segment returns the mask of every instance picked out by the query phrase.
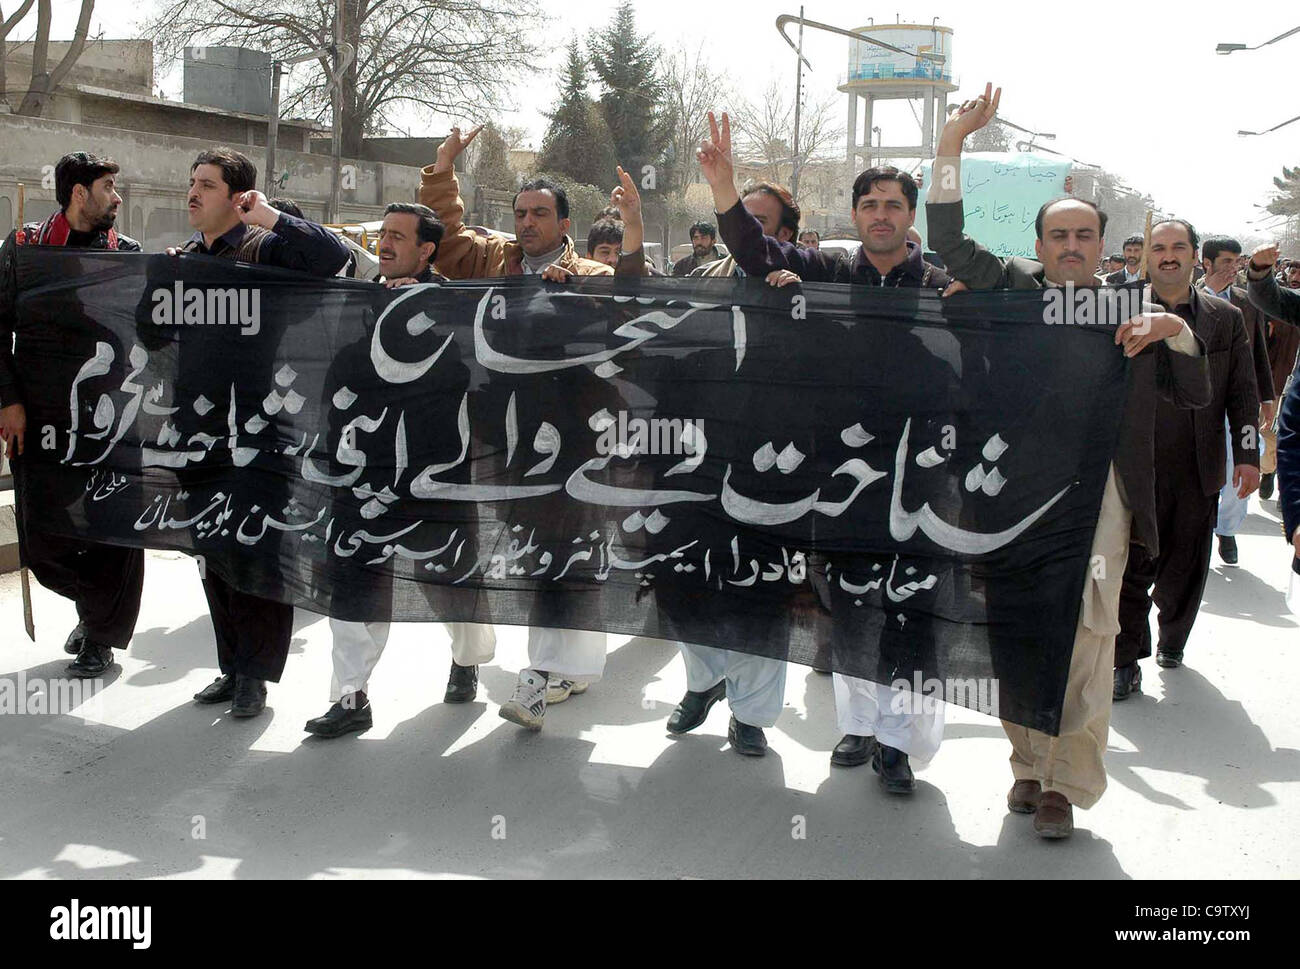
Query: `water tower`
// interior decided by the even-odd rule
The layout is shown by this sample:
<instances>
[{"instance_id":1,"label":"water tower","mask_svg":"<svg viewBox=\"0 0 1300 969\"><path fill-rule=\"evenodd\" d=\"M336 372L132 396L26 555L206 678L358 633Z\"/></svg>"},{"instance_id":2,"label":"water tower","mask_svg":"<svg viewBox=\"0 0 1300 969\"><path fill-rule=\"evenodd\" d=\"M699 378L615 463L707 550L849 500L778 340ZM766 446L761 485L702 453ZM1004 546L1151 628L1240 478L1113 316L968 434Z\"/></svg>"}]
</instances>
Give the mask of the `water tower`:
<instances>
[{"instance_id":1,"label":"water tower","mask_svg":"<svg viewBox=\"0 0 1300 969\"><path fill-rule=\"evenodd\" d=\"M952 28L941 26L898 23L894 25L873 25L858 28L854 31L881 42L876 44L864 38L851 39L849 47L848 70L845 81L838 89L848 95L847 160L852 171L860 170L857 156L862 156L867 168L881 158L914 158L921 160L932 158L938 134L945 120L948 94L956 90L952 72ZM876 100L923 100L923 113L918 144L891 146L872 145L873 110Z\"/></svg>"}]
</instances>

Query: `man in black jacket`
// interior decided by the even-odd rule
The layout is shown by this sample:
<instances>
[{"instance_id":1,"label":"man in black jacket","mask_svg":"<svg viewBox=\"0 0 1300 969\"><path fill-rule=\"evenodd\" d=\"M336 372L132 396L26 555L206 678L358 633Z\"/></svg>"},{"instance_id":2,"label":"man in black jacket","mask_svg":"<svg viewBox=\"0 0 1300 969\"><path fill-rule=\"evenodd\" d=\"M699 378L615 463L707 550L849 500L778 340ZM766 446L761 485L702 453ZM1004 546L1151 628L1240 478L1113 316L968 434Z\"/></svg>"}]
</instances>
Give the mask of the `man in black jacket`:
<instances>
[{"instance_id":1,"label":"man in black jacket","mask_svg":"<svg viewBox=\"0 0 1300 969\"><path fill-rule=\"evenodd\" d=\"M765 232L757 217L746 209L735 186L730 153L730 118L723 113L720 126L710 113L711 140L703 143L700 166L712 189L722 237L740 270L783 286L794 280L842 282L861 286L945 289L951 281L946 272L923 259L923 247L911 239L919 192L913 177L890 166L868 168L856 177L852 191L852 216L863 242L853 254L803 247ZM833 765L851 767L870 761L886 790L904 795L915 790L911 759L924 766L937 752L943 733L943 704L915 704L890 687L836 672L833 679L838 719L843 735L832 754ZM919 617L905 628L893 614L887 619L879 647L886 667L908 649L924 651L930 643L924 618ZM923 712L895 712L921 707Z\"/></svg>"},{"instance_id":2,"label":"man in black jacket","mask_svg":"<svg viewBox=\"0 0 1300 969\"><path fill-rule=\"evenodd\" d=\"M1290 386L1280 410L1277 427L1277 469L1278 501L1284 524L1284 535L1294 546L1293 572L1300 564L1300 450L1300 381L1292 375ZM1282 324L1300 327L1300 290L1282 288L1272 272L1280 254L1275 244L1266 244L1256 248L1247 267L1248 293L1251 302L1270 319Z\"/></svg>"},{"instance_id":3,"label":"man in black jacket","mask_svg":"<svg viewBox=\"0 0 1300 969\"><path fill-rule=\"evenodd\" d=\"M0 443L11 460L23 456L27 417L22 394L22 376L14 372L12 347L16 285L16 250L19 245L42 245L138 252L142 247L134 240L116 232L114 225L121 198L114 189L120 168L113 160L77 151L61 158L55 168L55 192L61 210L41 225L21 226L9 235L0 258ZM79 622L66 641L65 650L76 655L67 672L81 678L99 676L113 664L113 648L125 649L132 636L141 603L144 563L144 551L66 538L26 527L21 514L18 521L25 562L44 586L75 601ZM84 490L78 483L75 494L68 495L68 506L84 501Z\"/></svg>"},{"instance_id":4,"label":"man in black jacket","mask_svg":"<svg viewBox=\"0 0 1300 969\"><path fill-rule=\"evenodd\" d=\"M1130 550L1120 603L1121 630L1116 639L1113 699L1119 701L1141 688L1139 659L1151 655L1149 613L1153 600L1159 608L1158 665L1169 668L1178 667L1198 611L1208 571L1213 532L1218 516L1219 493L1228 477L1223 456L1229 444L1233 455L1232 485L1238 498L1245 499L1259 486L1259 394L1242 312L1229 303L1191 285L1191 270L1196 261L1199 240L1192 225L1172 218L1153 225L1147 262L1155 301L1187 322L1205 346L1212 392L1209 404L1190 413L1166 401L1158 401L1155 418L1156 505L1159 552L1150 555L1140 544ZM1231 432L1225 444L1225 420Z\"/></svg>"},{"instance_id":5,"label":"man in black jacket","mask_svg":"<svg viewBox=\"0 0 1300 969\"><path fill-rule=\"evenodd\" d=\"M348 261L348 251L339 238L321 226L271 208L265 196L255 190L257 170L250 160L239 152L224 147L200 153L192 165L188 201L190 223L197 231L179 252L201 254L295 270L326 278L334 276ZM240 591L209 569L203 570L203 584L213 623L221 675L194 698L202 703L232 702L232 715L251 718L265 710L266 680L278 682L286 662L291 638L293 606Z\"/></svg>"},{"instance_id":6,"label":"man in black jacket","mask_svg":"<svg viewBox=\"0 0 1300 969\"><path fill-rule=\"evenodd\" d=\"M1073 804L1086 809L1098 801L1107 786L1103 759L1108 737L1115 635L1119 629L1119 595L1131 537L1154 555L1159 551L1154 481L1154 416L1158 394L1187 409L1207 405L1211 393L1203 346L1184 320L1172 313L1156 313L1122 323L1115 336L1130 361L1131 377L1118 448L1105 489L1092 549L1092 559L1105 567L1092 569L1084 587L1058 737L1052 737L1011 722L1002 723L1013 747L1011 762L1015 782L1007 797L1010 811L1035 815L1034 829L1045 838L1067 838L1073 831ZM961 105L944 126L934 164L935 178L927 203L928 240L955 278L971 289L1039 289L1070 284L1077 288L1099 285L1093 273L1104 245L1105 215L1089 202L1066 196L1043 205L1036 221L1038 261L1015 257L1003 261L965 235L959 159L964 138L993 120L1000 97L989 84L984 95Z\"/></svg>"}]
</instances>

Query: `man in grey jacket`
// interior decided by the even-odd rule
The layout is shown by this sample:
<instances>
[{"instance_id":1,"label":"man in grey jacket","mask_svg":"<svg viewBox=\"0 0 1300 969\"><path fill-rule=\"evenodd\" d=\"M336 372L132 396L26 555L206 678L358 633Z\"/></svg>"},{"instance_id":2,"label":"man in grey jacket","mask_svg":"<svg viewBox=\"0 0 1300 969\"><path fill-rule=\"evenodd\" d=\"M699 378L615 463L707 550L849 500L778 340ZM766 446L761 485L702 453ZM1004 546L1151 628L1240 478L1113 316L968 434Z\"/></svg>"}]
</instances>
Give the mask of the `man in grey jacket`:
<instances>
[{"instance_id":1,"label":"man in grey jacket","mask_svg":"<svg viewBox=\"0 0 1300 969\"><path fill-rule=\"evenodd\" d=\"M1004 720L1004 728L1012 744L1011 766L1015 780L1007 799L1010 811L1035 815L1034 829L1045 838L1067 838L1073 831L1073 804L1086 809L1098 801L1107 784L1103 760L1108 736L1115 634L1118 630L1118 602L1131 536L1154 553L1158 545L1154 501L1153 420L1157 392L1184 407L1201 407L1209 401L1210 389L1203 347L1186 323L1173 313L1154 313L1128 320L1117 329L1116 340L1129 360L1132 373L1118 448L1106 484L1091 554L1104 568L1093 568L1085 585L1068 675L1059 736L1053 737ZM970 289L1042 289L1055 286L1094 287L1100 283L1092 273L1103 251L1105 216L1091 203L1068 197L1044 204L1036 219L1036 260L1016 257L1002 260L965 235L959 159L964 138L993 120L1001 94L988 86L983 96L964 103L948 120L940 138L926 211L929 243L944 261L951 276Z\"/></svg>"}]
</instances>

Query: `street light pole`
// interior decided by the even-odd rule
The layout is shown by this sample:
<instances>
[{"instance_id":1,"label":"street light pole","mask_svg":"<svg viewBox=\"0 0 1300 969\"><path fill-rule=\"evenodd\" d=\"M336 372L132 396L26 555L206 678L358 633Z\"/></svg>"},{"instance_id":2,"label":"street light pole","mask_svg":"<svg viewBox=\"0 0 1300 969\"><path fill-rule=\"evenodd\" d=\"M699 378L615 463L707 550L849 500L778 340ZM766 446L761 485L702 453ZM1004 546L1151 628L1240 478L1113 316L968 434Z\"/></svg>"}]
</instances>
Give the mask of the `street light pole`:
<instances>
[{"instance_id":1,"label":"street light pole","mask_svg":"<svg viewBox=\"0 0 1300 969\"><path fill-rule=\"evenodd\" d=\"M1268 134L1281 128L1300 120L1300 116L1296 116L1262 132L1239 130L1238 135L1243 137L1248 136L1260 136Z\"/></svg>"},{"instance_id":2,"label":"street light pole","mask_svg":"<svg viewBox=\"0 0 1300 969\"><path fill-rule=\"evenodd\" d=\"M800 161L800 120L802 92L802 73L804 60L802 53L803 27L803 17L804 9L801 5L799 17L799 38L797 50L797 63L796 101L794 111L793 160L790 190L793 197L798 199L798 186L801 166Z\"/></svg>"}]
</instances>

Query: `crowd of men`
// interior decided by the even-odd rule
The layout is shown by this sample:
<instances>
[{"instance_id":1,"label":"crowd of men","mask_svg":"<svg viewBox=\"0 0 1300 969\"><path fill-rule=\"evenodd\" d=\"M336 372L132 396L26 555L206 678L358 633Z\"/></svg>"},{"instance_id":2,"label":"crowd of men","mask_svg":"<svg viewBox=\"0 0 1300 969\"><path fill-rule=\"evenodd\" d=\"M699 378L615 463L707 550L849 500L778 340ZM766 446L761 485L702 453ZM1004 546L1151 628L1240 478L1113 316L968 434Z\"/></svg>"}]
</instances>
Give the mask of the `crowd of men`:
<instances>
[{"instance_id":1,"label":"crowd of men","mask_svg":"<svg viewBox=\"0 0 1300 969\"><path fill-rule=\"evenodd\" d=\"M892 166L869 167L853 180L850 213L860 244L853 249L822 247L818 232L801 228L801 208L786 187L770 182L735 184L728 115L709 116L710 132L697 157L713 196L715 220L690 227L691 253L671 265L672 276L761 277L775 287L808 281L928 289L956 299L962 291L1146 284L1153 310L1118 327L1114 342L1132 367L1122 427L1091 546L1111 567L1090 574L1082 594L1060 731L1056 738L1006 721L1013 781L1007 800L1010 811L1032 815L1043 838L1066 838L1073 829L1073 807L1092 807L1107 787L1104 762L1111 706L1141 689L1141 660L1152 653L1150 605L1157 605L1156 663L1168 669L1182 665L1206 580L1215 534L1224 564L1237 565L1235 539L1252 493L1278 494L1287 539L1300 556L1300 387L1293 377L1300 340L1300 263L1283 263L1270 245L1246 255L1237 241L1220 235L1202 240L1190 222L1164 218L1105 257L1106 214L1089 201L1066 194L1043 205L1036 220L1036 259L997 257L966 234L960 176L936 180L927 200L928 254L916 230L918 182ZM418 202L388 205L377 241L378 280L387 286L532 274L560 284L575 276L652 274L643 252L641 204L635 185L621 168L609 205L587 231L585 256L574 245L567 195L545 177L524 182L514 197L514 239L468 227L454 162L479 133L454 128L422 175ZM187 202L193 236L168 251L271 265L317 276L364 275L365 251L303 216L291 200L269 200L257 190L255 165L238 151L220 148L199 154L192 165ZM18 226L0 253L0 439L12 460L22 462L27 431L22 382L12 354L16 248L35 244L138 252L140 245L116 231L118 164L76 151L55 166L58 212L39 225ZM66 641L71 677L103 674L132 639L144 584L144 555L135 550L24 530L23 557L41 583L76 603L79 622ZM904 795L915 789L914 770L934 758L944 735L943 705L899 703L894 688L835 672L833 688L841 738L829 758L838 767L871 764L885 790ZM233 717L256 717L286 668L293 607L243 592L211 572L203 573L220 675L194 698L201 704L229 703ZM787 663L701 643L681 643L688 691L665 725L674 735L692 731L724 698L730 708L729 741L739 755L762 756L782 706ZM608 637L600 632L528 628L528 662L500 716L529 729L541 729L548 708L583 693L604 674ZM368 683L389 637L390 623L331 620L333 671L329 709L304 728L319 737L335 737L372 726ZM494 659L496 638L491 625L448 622L453 657L444 702L465 703L478 696L478 667ZM939 139L935 169L959 174L964 139L993 119L1001 95L990 88L952 113Z\"/></svg>"}]
</instances>

